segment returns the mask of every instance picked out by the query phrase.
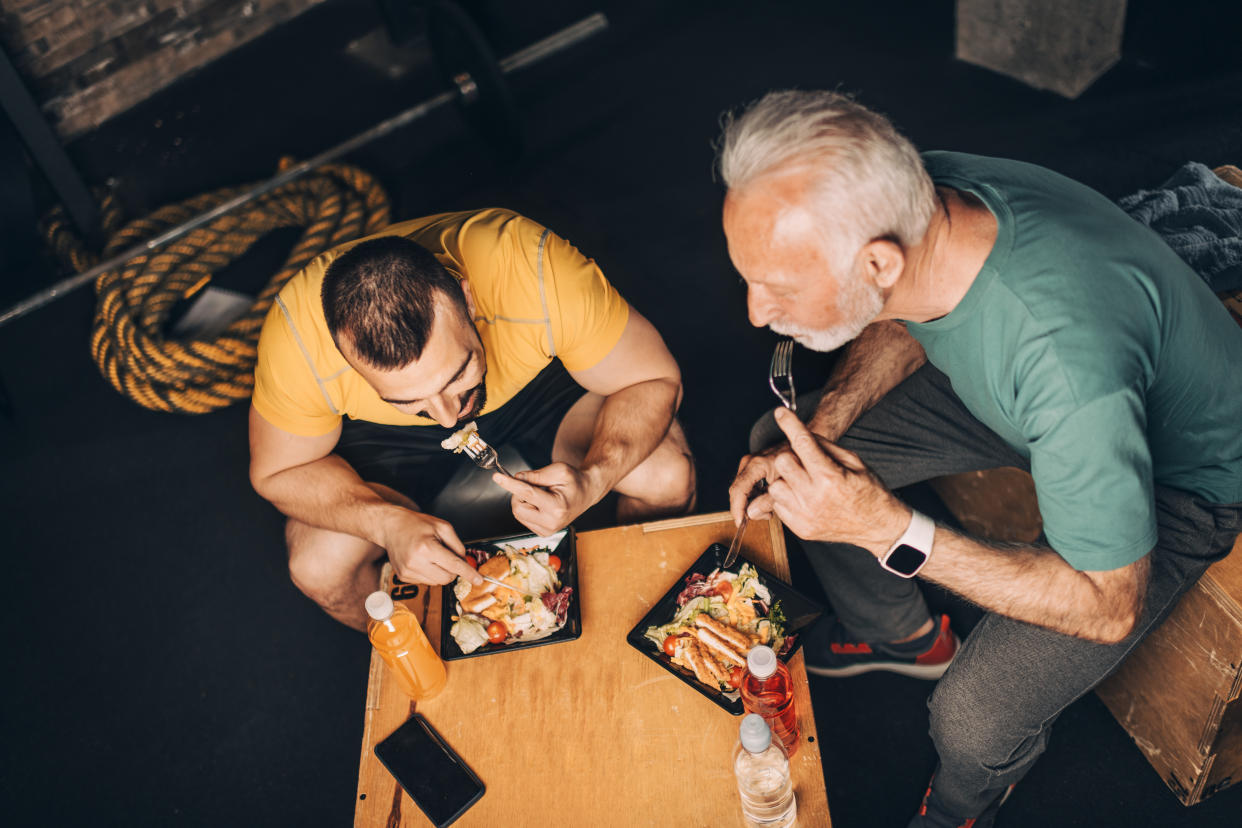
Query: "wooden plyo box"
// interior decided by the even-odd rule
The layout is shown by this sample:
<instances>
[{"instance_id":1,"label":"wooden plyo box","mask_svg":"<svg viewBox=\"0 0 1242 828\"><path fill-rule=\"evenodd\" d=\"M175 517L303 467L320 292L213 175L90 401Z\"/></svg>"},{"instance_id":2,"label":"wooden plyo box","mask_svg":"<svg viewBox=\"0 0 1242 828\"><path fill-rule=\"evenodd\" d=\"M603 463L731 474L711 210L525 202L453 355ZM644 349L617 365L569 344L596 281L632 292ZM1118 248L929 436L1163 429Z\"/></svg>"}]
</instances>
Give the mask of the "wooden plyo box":
<instances>
[{"instance_id":1,"label":"wooden plyo box","mask_svg":"<svg viewBox=\"0 0 1242 828\"><path fill-rule=\"evenodd\" d=\"M1169 616L1096 691L1166 783L1185 805L1192 805L1242 780L1242 535L1228 556L1210 567L1199 582L1185 594ZM933 488L969 533L998 540L1030 542L1040 535L1041 526L1030 476L1017 469L1007 468L950 476L932 482Z\"/></svg>"},{"instance_id":2,"label":"wooden plyo box","mask_svg":"<svg viewBox=\"0 0 1242 828\"><path fill-rule=\"evenodd\" d=\"M1173 612L1096 692L1183 804L1191 805L1242 780L1242 549L1241 536L1229 556L1213 565L1194 588L1187 592Z\"/></svg>"}]
</instances>

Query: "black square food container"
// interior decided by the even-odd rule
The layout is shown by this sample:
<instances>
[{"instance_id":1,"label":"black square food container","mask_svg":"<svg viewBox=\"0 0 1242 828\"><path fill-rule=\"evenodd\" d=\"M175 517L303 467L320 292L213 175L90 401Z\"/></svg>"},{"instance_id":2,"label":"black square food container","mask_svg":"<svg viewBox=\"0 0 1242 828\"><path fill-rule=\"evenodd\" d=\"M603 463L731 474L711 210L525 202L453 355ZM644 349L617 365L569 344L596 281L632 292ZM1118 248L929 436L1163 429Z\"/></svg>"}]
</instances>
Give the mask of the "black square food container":
<instances>
[{"instance_id":1,"label":"black square food container","mask_svg":"<svg viewBox=\"0 0 1242 828\"><path fill-rule=\"evenodd\" d=\"M684 587L686 578L695 572L707 576L716 568L717 554L721 557L726 550L722 544L712 544L687 570L680 575L664 595L625 637L629 644L717 705L736 716L744 713L742 701L736 690L726 693L701 683L692 672L675 664L659 645L644 637L644 633L649 627L661 625L671 620L676 612L676 598ZM801 646L804 634L822 615L824 608L743 555L739 555L730 571L737 571L743 563L750 563L759 573L760 580L768 589L774 602L780 601L787 620L786 635L796 635L793 646L780 659L787 662Z\"/></svg>"},{"instance_id":2,"label":"black square food container","mask_svg":"<svg viewBox=\"0 0 1242 828\"><path fill-rule=\"evenodd\" d=\"M453 588L454 581L441 587L442 608L440 642L440 657L447 661L483 656L575 640L581 636L582 628L575 535L572 526L548 536L528 534L468 542L467 548L480 548L495 552L501 545L522 549L546 547L561 559L561 568L558 574L562 587L569 586L572 590L565 626L550 636L527 642L518 641L506 644L486 644L468 654L464 653L451 635L452 617L459 614Z\"/></svg>"}]
</instances>

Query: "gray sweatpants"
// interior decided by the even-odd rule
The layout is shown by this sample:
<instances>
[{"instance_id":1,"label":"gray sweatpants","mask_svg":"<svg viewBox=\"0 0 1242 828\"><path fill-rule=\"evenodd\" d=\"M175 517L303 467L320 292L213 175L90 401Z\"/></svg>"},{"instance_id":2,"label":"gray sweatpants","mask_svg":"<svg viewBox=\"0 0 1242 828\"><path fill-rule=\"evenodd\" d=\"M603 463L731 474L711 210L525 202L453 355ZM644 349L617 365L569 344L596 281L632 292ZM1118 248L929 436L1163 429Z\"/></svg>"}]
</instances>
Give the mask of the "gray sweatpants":
<instances>
[{"instance_id":1,"label":"gray sweatpants","mask_svg":"<svg viewBox=\"0 0 1242 828\"><path fill-rule=\"evenodd\" d=\"M931 735L940 757L933 788L941 803L960 816L976 816L1006 787L1022 778L1045 748L1051 725L1067 706L1105 679L1174 606L1176 599L1200 577L1210 563L1226 555L1242 526L1242 504L1208 504L1183 491L1157 486L1155 493L1159 533L1143 615L1130 637L1115 645L1101 645L988 612L965 641L952 666L940 680L930 700ZM1003 466L1029 469L1028 462L973 416L956 396L946 376L928 363L895 388L851 427L838 444L858 454L888 487L894 489L939 476ZM859 640L885 642L908 637L930 618L916 581L894 576L879 567L871 553L853 545L802 541L808 557L844 627ZM771 412L757 422L751 434L752 453L783 439ZM821 391L798 397L798 414L807 419L815 410Z\"/></svg>"}]
</instances>

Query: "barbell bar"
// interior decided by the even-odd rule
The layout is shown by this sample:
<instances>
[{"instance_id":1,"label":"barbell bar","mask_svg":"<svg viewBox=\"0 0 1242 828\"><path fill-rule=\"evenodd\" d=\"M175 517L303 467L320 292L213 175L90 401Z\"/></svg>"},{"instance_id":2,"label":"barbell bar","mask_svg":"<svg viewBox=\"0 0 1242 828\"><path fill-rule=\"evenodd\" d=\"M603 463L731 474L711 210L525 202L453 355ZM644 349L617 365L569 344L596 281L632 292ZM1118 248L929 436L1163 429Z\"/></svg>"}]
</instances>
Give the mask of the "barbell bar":
<instances>
[{"instance_id":1,"label":"barbell bar","mask_svg":"<svg viewBox=\"0 0 1242 828\"><path fill-rule=\"evenodd\" d=\"M461 102L465 113L493 104L500 108L478 126L484 129L509 116L508 89L488 76L487 63L492 63L498 70L492 74L502 77L535 64L582 42L607 29L609 24L605 14L597 12L496 62L484 51L474 66L478 79L453 63L441 61L440 67L450 83L450 88L362 132L311 158L296 164L208 211L202 213L79 274L66 278L12 306L0 314L0 326L20 318L92 282L105 272L119 268L134 257L148 253L315 169L414 122L455 101ZM489 93L497 100L482 97Z\"/></svg>"}]
</instances>

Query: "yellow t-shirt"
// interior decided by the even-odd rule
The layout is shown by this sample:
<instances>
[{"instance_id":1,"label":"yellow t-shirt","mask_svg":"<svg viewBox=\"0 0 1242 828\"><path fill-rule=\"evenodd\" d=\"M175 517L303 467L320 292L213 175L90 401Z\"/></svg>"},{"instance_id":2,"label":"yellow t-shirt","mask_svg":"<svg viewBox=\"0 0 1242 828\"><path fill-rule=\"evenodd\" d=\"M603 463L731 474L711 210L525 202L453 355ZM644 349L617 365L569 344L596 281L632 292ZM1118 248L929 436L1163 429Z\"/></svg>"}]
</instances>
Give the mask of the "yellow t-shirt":
<instances>
[{"instance_id":1,"label":"yellow t-shirt","mask_svg":"<svg viewBox=\"0 0 1242 828\"><path fill-rule=\"evenodd\" d=\"M560 237L512 211L492 208L479 211L440 214L396 224L373 236L401 235L426 247L452 273L469 284L475 307L474 322L487 354L486 405L482 414L499 409L556 357L571 371L591 368L616 345L628 320L629 306L605 278L597 265ZM435 425L430 418L402 413L385 401L347 364L328 332L321 301L322 279L329 264L362 239L324 252L283 286L265 321L259 343L252 405L268 422L290 433L315 437L332 431L344 416L377 423L399 425Z\"/></svg>"}]
</instances>

